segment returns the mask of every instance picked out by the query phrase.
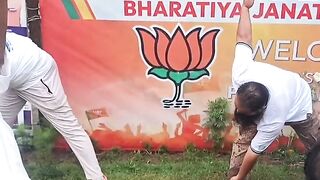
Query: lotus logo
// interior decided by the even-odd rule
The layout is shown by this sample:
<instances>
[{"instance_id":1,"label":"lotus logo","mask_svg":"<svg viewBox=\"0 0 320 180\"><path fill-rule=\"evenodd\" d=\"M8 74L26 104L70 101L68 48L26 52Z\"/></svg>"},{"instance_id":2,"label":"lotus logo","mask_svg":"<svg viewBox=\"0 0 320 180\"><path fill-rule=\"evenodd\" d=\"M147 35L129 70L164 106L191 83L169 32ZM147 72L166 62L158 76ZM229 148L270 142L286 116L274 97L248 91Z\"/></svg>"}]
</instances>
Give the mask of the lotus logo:
<instances>
[{"instance_id":1,"label":"lotus logo","mask_svg":"<svg viewBox=\"0 0 320 180\"><path fill-rule=\"evenodd\" d=\"M149 67L147 74L152 75L160 79L172 81L175 87L174 96L170 99L164 99L163 104L164 108L189 108L191 105L191 101L187 99L181 99L181 95L183 90L183 83L187 81L191 82L199 80L205 76L210 76L210 72L207 68L214 62L216 51L216 40L217 36L220 31L219 29L213 29L203 32L203 27L198 27L194 28L187 33L178 25L171 35L163 28L157 27L153 27L150 29L143 27L135 27L140 44L140 50L143 60Z\"/></svg>"}]
</instances>

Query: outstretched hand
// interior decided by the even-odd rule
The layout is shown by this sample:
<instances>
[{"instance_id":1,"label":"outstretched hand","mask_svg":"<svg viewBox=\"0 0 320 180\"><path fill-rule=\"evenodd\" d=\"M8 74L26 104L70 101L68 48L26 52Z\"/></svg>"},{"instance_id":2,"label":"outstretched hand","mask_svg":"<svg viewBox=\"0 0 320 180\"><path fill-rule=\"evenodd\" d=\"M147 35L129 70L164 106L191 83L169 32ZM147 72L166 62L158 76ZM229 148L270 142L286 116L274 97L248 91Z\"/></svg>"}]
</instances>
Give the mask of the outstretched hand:
<instances>
[{"instance_id":1,"label":"outstretched hand","mask_svg":"<svg viewBox=\"0 0 320 180\"><path fill-rule=\"evenodd\" d=\"M243 2L243 6L244 6L249 9L253 6L254 2L254 0L244 0Z\"/></svg>"},{"instance_id":2,"label":"outstretched hand","mask_svg":"<svg viewBox=\"0 0 320 180\"><path fill-rule=\"evenodd\" d=\"M239 180L238 176L234 176L229 180Z\"/></svg>"}]
</instances>

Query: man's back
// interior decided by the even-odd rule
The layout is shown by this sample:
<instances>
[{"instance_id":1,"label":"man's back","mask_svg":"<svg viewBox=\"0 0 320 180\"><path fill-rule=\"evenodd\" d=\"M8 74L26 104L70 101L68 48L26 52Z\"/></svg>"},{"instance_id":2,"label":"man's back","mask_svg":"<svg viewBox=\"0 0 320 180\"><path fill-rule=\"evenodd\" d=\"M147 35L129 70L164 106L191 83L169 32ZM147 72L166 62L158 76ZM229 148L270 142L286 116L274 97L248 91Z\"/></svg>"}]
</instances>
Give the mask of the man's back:
<instances>
[{"instance_id":1,"label":"man's back","mask_svg":"<svg viewBox=\"0 0 320 180\"><path fill-rule=\"evenodd\" d=\"M270 97L268 107L265 114L267 116L271 114L278 114L280 109L280 108L284 108L284 112L280 112L286 115L283 121L288 122L300 121L306 118L306 114L312 112L311 92L309 87L305 80L304 80L296 73L282 69L272 65L265 63L259 62L255 62L252 58L252 51L249 46L240 43L237 46L235 58L232 72L233 74L233 82L236 89L242 84L251 81L260 83L267 87L268 91L269 89Z\"/></svg>"},{"instance_id":2,"label":"man's back","mask_svg":"<svg viewBox=\"0 0 320 180\"><path fill-rule=\"evenodd\" d=\"M28 84L32 85L35 81L39 80L39 75L45 72L52 66L52 62L46 60L49 55L34 43L29 38L15 34L15 33L8 32L6 36L6 54L7 58L5 63L8 68L11 79L11 86L15 88L19 89L23 83L25 88L29 86Z\"/></svg>"}]
</instances>

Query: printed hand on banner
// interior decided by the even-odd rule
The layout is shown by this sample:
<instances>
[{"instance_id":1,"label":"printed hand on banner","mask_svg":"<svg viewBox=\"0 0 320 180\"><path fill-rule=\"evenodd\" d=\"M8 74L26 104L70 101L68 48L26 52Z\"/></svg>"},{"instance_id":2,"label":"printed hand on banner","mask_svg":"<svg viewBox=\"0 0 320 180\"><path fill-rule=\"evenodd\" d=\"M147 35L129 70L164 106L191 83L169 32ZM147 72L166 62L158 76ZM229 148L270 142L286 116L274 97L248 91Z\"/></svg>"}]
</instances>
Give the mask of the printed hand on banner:
<instances>
[{"instance_id":1,"label":"printed hand on banner","mask_svg":"<svg viewBox=\"0 0 320 180\"><path fill-rule=\"evenodd\" d=\"M253 6L254 2L254 0L244 0L243 3L243 5L249 9Z\"/></svg>"}]
</instances>

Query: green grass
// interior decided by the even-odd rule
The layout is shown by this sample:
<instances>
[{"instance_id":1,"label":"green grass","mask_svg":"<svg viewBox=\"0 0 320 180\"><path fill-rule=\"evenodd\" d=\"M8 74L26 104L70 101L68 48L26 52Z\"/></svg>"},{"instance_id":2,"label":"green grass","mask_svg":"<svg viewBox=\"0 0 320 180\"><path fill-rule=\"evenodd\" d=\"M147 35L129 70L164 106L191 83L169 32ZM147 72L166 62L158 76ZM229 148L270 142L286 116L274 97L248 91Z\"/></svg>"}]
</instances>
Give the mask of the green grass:
<instances>
[{"instance_id":1,"label":"green grass","mask_svg":"<svg viewBox=\"0 0 320 180\"><path fill-rule=\"evenodd\" d=\"M159 154L137 153L128 153L115 151L111 151L99 157L102 169L108 176L108 180L195 180L221 180L226 179L225 174L228 168L229 156L218 156L214 153L198 151L189 152L178 154ZM51 161L44 160L40 162L34 162L31 157L26 163L26 167L30 176L34 180L81 180L85 178L81 168L72 154L61 157L56 157ZM302 165L294 161L287 162L285 161L274 161L267 158L261 158L252 173L252 179L257 180L288 180L299 180L304 178Z\"/></svg>"}]
</instances>

